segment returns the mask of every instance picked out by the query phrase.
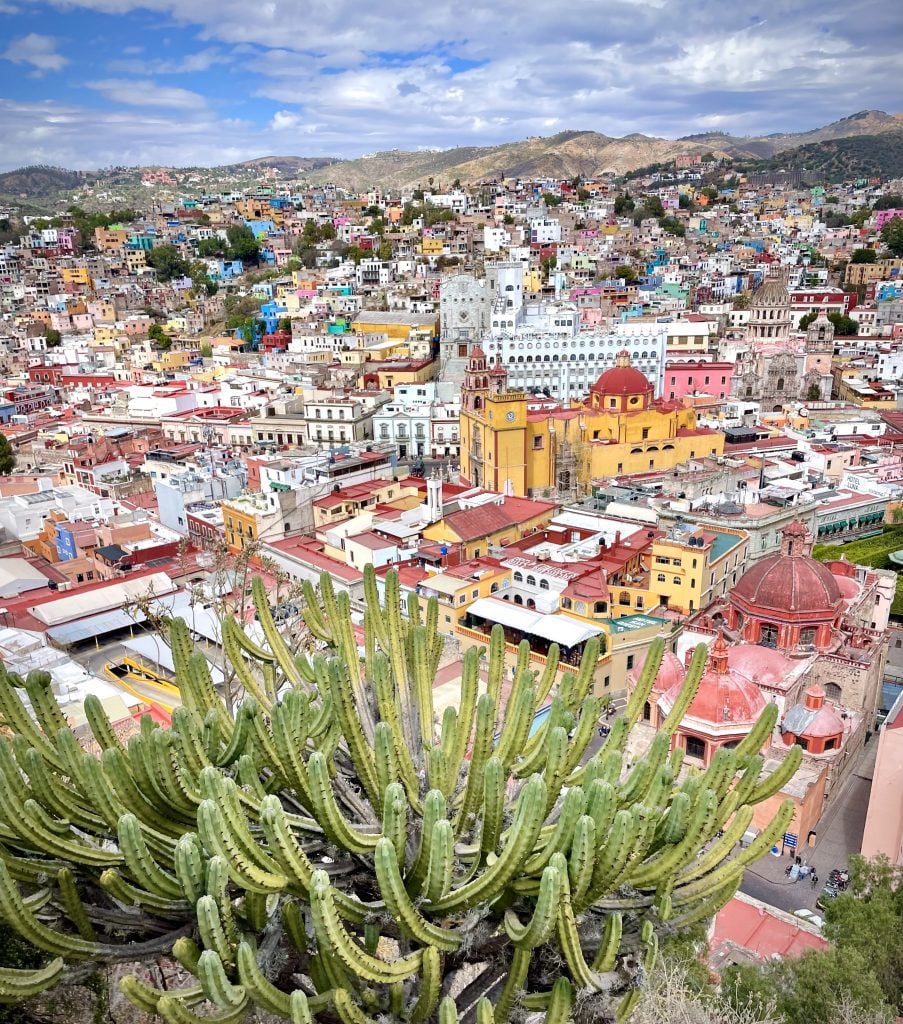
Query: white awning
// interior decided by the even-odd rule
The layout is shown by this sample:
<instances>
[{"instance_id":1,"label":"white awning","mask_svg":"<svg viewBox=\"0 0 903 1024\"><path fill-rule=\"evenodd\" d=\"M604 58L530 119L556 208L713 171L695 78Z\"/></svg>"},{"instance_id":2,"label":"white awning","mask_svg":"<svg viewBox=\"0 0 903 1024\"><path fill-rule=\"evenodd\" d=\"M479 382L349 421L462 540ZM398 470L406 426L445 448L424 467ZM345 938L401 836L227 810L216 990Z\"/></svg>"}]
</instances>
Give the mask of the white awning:
<instances>
[{"instance_id":1,"label":"white awning","mask_svg":"<svg viewBox=\"0 0 903 1024\"><path fill-rule=\"evenodd\" d=\"M563 614L544 614L495 598L480 598L469 606L467 612L494 623L499 623L521 632L546 639L563 647L571 648L593 636L601 634L602 630L582 620Z\"/></svg>"}]
</instances>

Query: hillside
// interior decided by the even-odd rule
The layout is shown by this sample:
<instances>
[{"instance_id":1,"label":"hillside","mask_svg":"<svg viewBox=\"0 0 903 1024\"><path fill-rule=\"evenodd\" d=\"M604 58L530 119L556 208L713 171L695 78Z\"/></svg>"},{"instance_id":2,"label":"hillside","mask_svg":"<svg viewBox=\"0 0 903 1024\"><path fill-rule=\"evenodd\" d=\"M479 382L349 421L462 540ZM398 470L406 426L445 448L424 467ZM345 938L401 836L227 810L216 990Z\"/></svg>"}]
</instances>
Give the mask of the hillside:
<instances>
[{"instance_id":1,"label":"hillside","mask_svg":"<svg viewBox=\"0 0 903 1024\"><path fill-rule=\"evenodd\" d=\"M32 199L54 195L63 190L77 188L88 180L98 177L96 173L77 172L49 166L33 165L0 174L0 194L25 197Z\"/></svg>"},{"instance_id":2,"label":"hillside","mask_svg":"<svg viewBox=\"0 0 903 1024\"><path fill-rule=\"evenodd\" d=\"M817 142L783 150L766 160L750 162L743 167L747 171L804 170L808 172L809 179L818 178L827 181L837 181L877 176L885 179L903 177L903 129L872 135L862 135Z\"/></svg>"},{"instance_id":3,"label":"hillside","mask_svg":"<svg viewBox=\"0 0 903 1024\"><path fill-rule=\"evenodd\" d=\"M492 179L528 177L571 178L579 175L589 177L606 172L619 174L638 166L670 160L680 154L708 152L710 147L687 141L660 139L639 135L616 139L592 131L567 131L548 137L533 137L522 141L487 147L462 147L448 150L411 152L397 151L382 152L355 160L341 161L308 176L315 184L328 181L357 190L376 183L392 188L428 185L430 180L447 185L457 178L467 184Z\"/></svg>"},{"instance_id":4,"label":"hillside","mask_svg":"<svg viewBox=\"0 0 903 1024\"><path fill-rule=\"evenodd\" d=\"M903 115L886 113L882 111L869 110L859 112L816 129L800 133L777 133L761 136L738 137L721 132L704 133L686 136L679 141L691 142L726 152L735 158L743 159L768 158L785 151L811 144L861 136L874 136L903 131Z\"/></svg>"}]
</instances>

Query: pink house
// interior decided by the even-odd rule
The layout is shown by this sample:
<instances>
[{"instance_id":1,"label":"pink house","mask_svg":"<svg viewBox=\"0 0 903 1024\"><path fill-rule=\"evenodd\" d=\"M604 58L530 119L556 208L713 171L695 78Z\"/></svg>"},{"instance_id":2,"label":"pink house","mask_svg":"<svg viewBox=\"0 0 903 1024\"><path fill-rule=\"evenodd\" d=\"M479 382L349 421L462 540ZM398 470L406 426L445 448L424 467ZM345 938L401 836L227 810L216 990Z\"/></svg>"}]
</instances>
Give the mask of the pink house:
<instances>
[{"instance_id":1,"label":"pink house","mask_svg":"<svg viewBox=\"0 0 903 1024\"><path fill-rule=\"evenodd\" d=\"M903 209L887 209L874 212L876 230L880 231L886 223L895 218L899 217L903 217Z\"/></svg>"},{"instance_id":2,"label":"pink house","mask_svg":"<svg viewBox=\"0 0 903 1024\"><path fill-rule=\"evenodd\" d=\"M731 392L732 375L735 365L731 362L720 362L697 360L691 360L686 362L667 362L664 371L663 397L669 400L679 400L689 395L701 393L708 394L721 399L727 398Z\"/></svg>"}]
</instances>

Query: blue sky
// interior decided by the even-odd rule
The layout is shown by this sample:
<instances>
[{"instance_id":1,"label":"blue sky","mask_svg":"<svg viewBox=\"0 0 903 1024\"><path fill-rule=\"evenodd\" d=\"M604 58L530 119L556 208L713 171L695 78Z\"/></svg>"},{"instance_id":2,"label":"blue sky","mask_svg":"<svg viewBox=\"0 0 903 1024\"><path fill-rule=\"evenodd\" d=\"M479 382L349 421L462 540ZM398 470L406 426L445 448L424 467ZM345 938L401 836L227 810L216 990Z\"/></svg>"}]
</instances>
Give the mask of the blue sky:
<instances>
[{"instance_id":1,"label":"blue sky","mask_svg":"<svg viewBox=\"0 0 903 1024\"><path fill-rule=\"evenodd\" d=\"M79 168L126 164L212 165L268 154L356 156L383 149L484 145L569 129L590 129L617 136L634 132L670 137L715 129L744 134L805 130L865 108L903 113L903 5L897 0L771 0L744 6L716 0L575 0L559 5L530 0L402 5L396 0L261 0L145 0L58 0L54 3L0 0L0 169L41 162Z\"/></svg>"}]
</instances>

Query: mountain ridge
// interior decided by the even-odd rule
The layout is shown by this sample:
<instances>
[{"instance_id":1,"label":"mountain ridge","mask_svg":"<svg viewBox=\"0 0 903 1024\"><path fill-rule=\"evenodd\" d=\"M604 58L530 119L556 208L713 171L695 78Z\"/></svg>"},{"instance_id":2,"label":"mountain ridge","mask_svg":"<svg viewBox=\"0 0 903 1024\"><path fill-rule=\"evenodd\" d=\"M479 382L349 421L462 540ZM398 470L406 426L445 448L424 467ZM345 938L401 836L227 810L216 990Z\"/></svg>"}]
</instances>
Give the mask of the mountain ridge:
<instances>
[{"instance_id":1,"label":"mountain ridge","mask_svg":"<svg viewBox=\"0 0 903 1024\"><path fill-rule=\"evenodd\" d=\"M781 153L794 161L809 159L826 168L851 166L868 171L868 155L863 146L853 143L837 149L838 140L888 137L876 166L896 172L896 134L903 131L903 115L874 110L862 110L820 127L803 132L738 137L718 130L669 139L634 132L619 138L589 129L569 129L553 134L485 146L469 146L411 151L392 149L350 159L322 156L267 155L213 168L119 168L89 171L73 171L58 167L33 165L0 174L0 197L61 200L80 186L95 183L139 184L145 169L200 172L209 177L212 188L220 177L254 176L260 169L273 167L289 178L302 178L313 184L332 183L358 192L374 186L393 190L448 185L457 180L468 185L491 179L591 177L606 174L620 175L655 164L669 163L681 155L700 155L755 164L779 162ZM825 144L833 148L828 158L811 148ZM809 146L804 154L795 152Z\"/></svg>"}]
</instances>

